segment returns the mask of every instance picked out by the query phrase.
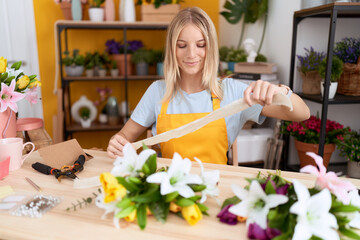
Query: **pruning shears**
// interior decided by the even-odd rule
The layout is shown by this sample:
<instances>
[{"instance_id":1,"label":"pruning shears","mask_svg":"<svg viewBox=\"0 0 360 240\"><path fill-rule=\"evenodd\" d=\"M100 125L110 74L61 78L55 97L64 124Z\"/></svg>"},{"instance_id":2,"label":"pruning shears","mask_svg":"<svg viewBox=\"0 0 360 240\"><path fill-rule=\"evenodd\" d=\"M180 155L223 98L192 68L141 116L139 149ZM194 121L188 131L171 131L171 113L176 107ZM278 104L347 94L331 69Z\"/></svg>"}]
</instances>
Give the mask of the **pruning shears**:
<instances>
[{"instance_id":1,"label":"pruning shears","mask_svg":"<svg viewBox=\"0 0 360 240\"><path fill-rule=\"evenodd\" d=\"M62 177L67 177L73 179L79 178L75 175L84 169L85 157L84 155L80 155L76 161L75 160L74 165L70 166L69 165L65 165L59 169L53 168L47 165L43 164L39 162L32 164L32 168L41 173L48 175L54 175L59 182L61 182Z\"/></svg>"}]
</instances>

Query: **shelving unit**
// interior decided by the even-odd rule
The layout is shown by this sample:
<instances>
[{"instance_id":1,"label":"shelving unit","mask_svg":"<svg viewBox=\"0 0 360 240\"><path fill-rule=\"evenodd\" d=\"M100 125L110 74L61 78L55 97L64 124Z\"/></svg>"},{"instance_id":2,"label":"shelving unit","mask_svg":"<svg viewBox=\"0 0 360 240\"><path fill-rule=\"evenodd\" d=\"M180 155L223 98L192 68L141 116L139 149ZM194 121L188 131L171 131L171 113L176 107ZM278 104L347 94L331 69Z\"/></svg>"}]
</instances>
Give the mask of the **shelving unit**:
<instances>
[{"instance_id":1,"label":"shelving unit","mask_svg":"<svg viewBox=\"0 0 360 240\"><path fill-rule=\"evenodd\" d=\"M328 104L360 104L360 97L346 96L337 94L334 99L328 99L330 82L331 64L333 56L333 52L335 32L336 28L337 18L360 18L360 3L352 3L336 2L316 7L294 12L293 21L292 46L291 53L290 76L290 82L289 84L290 88L294 88L295 61L297 38L298 25L303 19L310 18L329 18L330 22L329 31L327 51L327 65L325 78L324 93L323 97L320 95L308 95L301 93L297 93L301 98L322 104L321 123L321 127L319 143L319 155L323 156L325 140L325 131L328 109ZM289 137L285 136L287 143L284 150L284 168L288 169L288 163L287 163L289 147Z\"/></svg>"},{"instance_id":2,"label":"shelving unit","mask_svg":"<svg viewBox=\"0 0 360 240\"><path fill-rule=\"evenodd\" d=\"M125 62L125 72L124 76L112 77L108 76L104 77L86 77L82 76L78 77L72 77L64 76L61 57L59 57L60 74L62 93L62 103L64 115L63 126L64 136L64 140L68 139L75 132L118 130L124 125L123 124L109 125L94 122L90 128L82 128L80 124L74 123L72 121L70 111L71 113L70 84L73 82L80 82L103 81L105 80L110 81L124 81L125 89L125 101L128 102L128 81L145 80L156 80L162 78L156 75L142 76L128 76L127 69L127 62ZM58 56L62 56L63 48L62 50L63 43L66 51L68 49L68 30L76 31L79 30L123 30L123 42L127 42L127 31L132 30L167 30L168 23L147 22L131 22L133 23L115 21L111 22L73 21L61 20L56 22L57 43L58 51ZM127 48L123 54L127 54ZM130 109L126 109L127 114ZM62 32L64 36L62 37Z\"/></svg>"}]
</instances>

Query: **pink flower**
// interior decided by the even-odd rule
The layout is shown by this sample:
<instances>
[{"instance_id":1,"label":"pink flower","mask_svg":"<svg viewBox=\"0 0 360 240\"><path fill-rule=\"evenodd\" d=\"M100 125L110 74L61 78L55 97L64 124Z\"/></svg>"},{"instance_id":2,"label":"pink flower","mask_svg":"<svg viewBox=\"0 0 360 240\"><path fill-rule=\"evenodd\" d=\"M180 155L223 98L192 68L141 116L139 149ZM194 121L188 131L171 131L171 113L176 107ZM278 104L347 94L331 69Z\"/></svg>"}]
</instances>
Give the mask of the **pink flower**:
<instances>
[{"instance_id":1,"label":"pink flower","mask_svg":"<svg viewBox=\"0 0 360 240\"><path fill-rule=\"evenodd\" d=\"M34 88L28 89L30 90L26 92L25 95L25 99L31 103L32 104L36 104L38 99L37 92L37 87L32 87Z\"/></svg>"},{"instance_id":2,"label":"pink flower","mask_svg":"<svg viewBox=\"0 0 360 240\"><path fill-rule=\"evenodd\" d=\"M16 102L24 98L24 94L17 92L14 91L16 82L16 80L12 80L12 81L9 87L5 83L1 83L0 100L0 112L4 112L8 107L14 111L15 112L17 112L18 108Z\"/></svg>"},{"instance_id":3,"label":"pink flower","mask_svg":"<svg viewBox=\"0 0 360 240\"><path fill-rule=\"evenodd\" d=\"M316 185L320 190L326 188L330 190L337 198L345 204L350 204L350 199L348 195L349 191L356 189L356 188L352 183L347 181L341 180L338 177L335 173L330 171L326 173L326 169L324 165L323 166L323 161L322 157L321 157L316 154L311 152L307 152L306 154L312 157L315 161L319 169L319 170L314 166L308 165L300 169L300 172L313 174L313 175L317 176Z\"/></svg>"}]
</instances>

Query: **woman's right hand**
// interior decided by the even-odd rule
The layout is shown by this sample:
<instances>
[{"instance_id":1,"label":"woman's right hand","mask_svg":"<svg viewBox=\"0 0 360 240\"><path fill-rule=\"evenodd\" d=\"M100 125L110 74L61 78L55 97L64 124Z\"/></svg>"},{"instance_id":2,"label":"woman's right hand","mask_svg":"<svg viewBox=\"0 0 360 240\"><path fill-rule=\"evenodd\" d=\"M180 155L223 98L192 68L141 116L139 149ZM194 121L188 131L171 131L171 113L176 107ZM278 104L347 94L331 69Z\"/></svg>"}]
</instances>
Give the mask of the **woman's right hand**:
<instances>
[{"instance_id":1,"label":"woman's right hand","mask_svg":"<svg viewBox=\"0 0 360 240\"><path fill-rule=\"evenodd\" d=\"M126 144L130 142L125 138L125 137L120 134L122 133L118 133L111 137L109 144L107 148L107 152L110 158L115 158L118 156L122 157L123 155L123 149Z\"/></svg>"}]
</instances>

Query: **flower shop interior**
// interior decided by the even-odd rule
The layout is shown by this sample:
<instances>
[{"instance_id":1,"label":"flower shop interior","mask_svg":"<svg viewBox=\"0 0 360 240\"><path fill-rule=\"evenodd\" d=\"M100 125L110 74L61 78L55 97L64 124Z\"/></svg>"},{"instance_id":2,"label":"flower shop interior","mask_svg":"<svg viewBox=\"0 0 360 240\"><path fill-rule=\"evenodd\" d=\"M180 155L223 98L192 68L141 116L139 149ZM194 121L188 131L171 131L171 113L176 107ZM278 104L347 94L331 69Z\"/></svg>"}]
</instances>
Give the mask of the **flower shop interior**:
<instances>
[{"instance_id":1,"label":"flower shop interior","mask_svg":"<svg viewBox=\"0 0 360 240\"><path fill-rule=\"evenodd\" d=\"M360 30L360 1L354 0L79 0L0 0L0 235L0 239L66 239L70 236L80 239L117 239L121 236L137 239L247 239L295 239L360 239ZM280 104L288 104L292 92L298 94L310 109L310 119L299 123L268 118L260 125L250 121L243 126L228 154L228 165L204 163L195 157L193 162L175 152L172 159L159 157L156 146L149 149L141 140L152 137L150 130L141 135L134 145L123 145L123 156L111 159L106 151L111 137L121 129L150 85L163 76L162 63L167 30L170 20L181 9L196 6L205 11L215 25L219 42L219 78L232 74L234 79L248 84L259 78L279 86L286 85L289 93ZM16 112L17 122L10 121L12 112ZM308 150L300 151L302 145L307 145ZM327 56L332 56L332 63L327 62ZM11 130L16 136L6 137ZM251 50L246 49L246 43L252 45Z\"/></svg>"}]
</instances>

